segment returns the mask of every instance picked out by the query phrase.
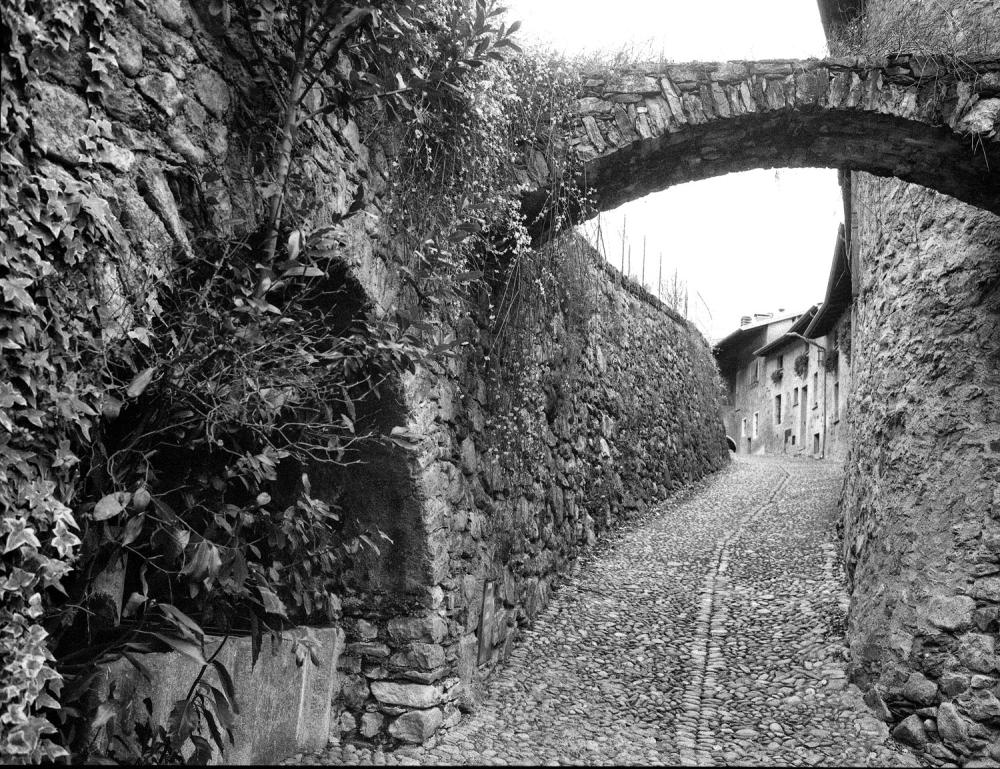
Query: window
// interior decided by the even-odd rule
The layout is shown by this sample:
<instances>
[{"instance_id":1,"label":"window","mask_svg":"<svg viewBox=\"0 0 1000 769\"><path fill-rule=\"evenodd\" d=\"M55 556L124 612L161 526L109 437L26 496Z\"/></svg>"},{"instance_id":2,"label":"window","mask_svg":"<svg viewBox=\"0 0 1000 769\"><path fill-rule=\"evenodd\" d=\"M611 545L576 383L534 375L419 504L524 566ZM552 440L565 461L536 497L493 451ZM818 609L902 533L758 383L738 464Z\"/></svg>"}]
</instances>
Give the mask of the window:
<instances>
[{"instance_id":1,"label":"window","mask_svg":"<svg viewBox=\"0 0 1000 769\"><path fill-rule=\"evenodd\" d=\"M747 419L743 417L741 425L741 437L746 437L747 433Z\"/></svg>"},{"instance_id":2,"label":"window","mask_svg":"<svg viewBox=\"0 0 1000 769\"><path fill-rule=\"evenodd\" d=\"M754 412L753 418L752 431L752 436L755 440L758 436L759 420L759 412Z\"/></svg>"},{"instance_id":3,"label":"window","mask_svg":"<svg viewBox=\"0 0 1000 769\"><path fill-rule=\"evenodd\" d=\"M820 454L820 433L814 433L813 450L813 454Z\"/></svg>"},{"instance_id":4,"label":"window","mask_svg":"<svg viewBox=\"0 0 1000 769\"><path fill-rule=\"evenodd\" d=\"M756 383L759 381L759 377L760 359L755 357L754 362L752 379L752 383Z\"/></svg>"},{"instance_id":5,"label":"window","mask_svg":"<svg viewBox=\"0 0 1000 769\"><path fill-rule=\"evenodd\" d=\"M777 424L780 424L782 420L781 405L781 394L775 396L774 401L774 405L775 419Z\"/></svg>"},{"instance_id":6,"label":"window","mask_svg":"<svg viewBox=\"0 0 1000 769\"><path fill-rule=\"evenodd\" d=\"M833 386L833 415L834 421L839 421L839 382L835 382Z\"/></svg>"},{"instance_id":7,"label":"window","mask_svg":"<svg viewBox=\"0 0 1000 769\"><path fill-rule=\"evenodd\" d=\"M818 405L818 373L813 373L813 404L814 406Z\"/></svg>"},{"instance_id":8,"label":"window","mask_svg":"<svg viewBox=\"0 0 1000 769\"><path fill-rule=\"evenodd\" d=\"M793 400L792 405L796 407L799 403L799 389L797 386L793 391Z\"/></svg>"},{"instance_id":9,"label":"window","mask_svg":"<svg viewBox=\"0 0 1000 769\"><path fill-rule=\"evenodd\" d=\"M796 436L793 434L792 433L791 439L791 443L793 446L796 445Z\"/></svg>"},{"instance_id":10,"label":"window","mask_svg":"<svg viewBox=\"0 0 1000 769\"><path fill-rule=\"evenodd\" d=\"M777 367L779 370L783 369L783 355L778 355L777 358Z\"/></svg>"}]
</instances>

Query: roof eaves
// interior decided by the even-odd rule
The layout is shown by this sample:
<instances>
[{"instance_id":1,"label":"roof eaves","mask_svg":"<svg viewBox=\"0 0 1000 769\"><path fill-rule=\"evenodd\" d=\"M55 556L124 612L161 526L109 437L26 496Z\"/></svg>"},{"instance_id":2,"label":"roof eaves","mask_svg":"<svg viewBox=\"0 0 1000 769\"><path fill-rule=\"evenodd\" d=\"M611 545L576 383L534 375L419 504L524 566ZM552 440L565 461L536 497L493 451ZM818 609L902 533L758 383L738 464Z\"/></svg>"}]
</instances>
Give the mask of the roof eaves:
<instances>
[{"instance_id":1,"label":"roof eaves","mask_svg":"<svg viewBox=\"0 0 1000 769\"><path fill-rule=\"evenodd\" d=\"M802 334L804 330L811 322L819 306L814 304L803 313L784 334L771 342L755 350L753 354L756 356L766 355L786 345L798 340L793 334Z\"/></svg>"}]
</instances>

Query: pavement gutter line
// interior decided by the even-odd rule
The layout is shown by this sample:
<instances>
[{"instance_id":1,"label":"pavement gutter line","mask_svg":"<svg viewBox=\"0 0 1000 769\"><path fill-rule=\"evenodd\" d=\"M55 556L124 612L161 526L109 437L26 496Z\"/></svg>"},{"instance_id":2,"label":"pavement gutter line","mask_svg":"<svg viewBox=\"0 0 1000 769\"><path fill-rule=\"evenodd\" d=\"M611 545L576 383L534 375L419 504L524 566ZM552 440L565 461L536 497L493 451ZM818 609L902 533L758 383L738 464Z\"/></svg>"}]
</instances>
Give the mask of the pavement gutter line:
<instances>
[{"instance_id":1,"label":"pavement gutter line","mask_svg":"<svg viewBox=\"0 0 1000 769\"><path fill-rule=\"evenodd\" d=\"M720 587L728 586L728 578L720 576L728 569L731 545L747 525L753 523L760 514L771 505L791 478L787 468L781 467L782 477L765 500L734 529L726 534L713 552L713 566L706 575L701 594L701 605L696 623L694 637L689 645L691 661L689 667L691 674L683 696L684 714L678 721L675 734L683 766L715 766L709 745L716 719L706 712L706 702L714 692L717 681L716 673L724 667L722 649L718 639L725 634L725 620L728 613L724 600L718 600Z\"/></svg>"}]
</instances>

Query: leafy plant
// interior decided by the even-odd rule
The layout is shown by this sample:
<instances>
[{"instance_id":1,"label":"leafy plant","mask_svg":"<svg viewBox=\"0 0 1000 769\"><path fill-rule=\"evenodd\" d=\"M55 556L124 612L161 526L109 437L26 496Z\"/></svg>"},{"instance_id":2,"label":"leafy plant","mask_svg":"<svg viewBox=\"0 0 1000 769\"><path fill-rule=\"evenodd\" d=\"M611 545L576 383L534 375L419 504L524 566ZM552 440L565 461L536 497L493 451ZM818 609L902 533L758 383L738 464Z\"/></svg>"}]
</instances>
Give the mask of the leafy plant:
<instances>
[{"instance_id":1,"label":"leafy plant","mask_svg":"<svg viewBox=\"0 0 1000 769\"><path fill-rule=\"evenodd\" d=\"M833 349L826 352L824 365L825 371L830 372L836 371L839 363L839 352L837 349Z\"/></svg>"},{"instance_id":2,"label":"leafy plant","mask_svg":"<svg viewBox=\"0 0 1000 769\"><path fill-rule=\"evenodd\" d=\"M771 379L774 384L780 384L783 378L783 369L777 369L771 373Z\"/></svg>"},{"instance_id":3,"label":"leafy plant","mask_svg":"<svg viewBox=\"0 0 1000 769\"><path fill-rule=\"evenodd\" d=\"M796 375L801 378L806 376L808 372L809 362L809 356L808 351L799 355L795 358L793 366Z\"/></svg>"}]
</instances>

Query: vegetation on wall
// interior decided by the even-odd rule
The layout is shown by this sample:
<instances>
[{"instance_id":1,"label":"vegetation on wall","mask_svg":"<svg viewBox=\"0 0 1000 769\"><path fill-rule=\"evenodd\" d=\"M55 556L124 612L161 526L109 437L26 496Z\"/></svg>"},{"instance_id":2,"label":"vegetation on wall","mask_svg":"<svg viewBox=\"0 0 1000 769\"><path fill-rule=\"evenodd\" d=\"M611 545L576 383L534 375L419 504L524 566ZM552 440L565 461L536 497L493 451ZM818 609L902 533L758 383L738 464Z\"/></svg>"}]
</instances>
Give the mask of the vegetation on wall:
<instances>
[{"instance_id":1,"label":"vegetation on wall","mask_svg":"<svg viewBox=\"0 0 1000 769\"><path fill-rule=\"evenodd\" d=\"M26 95L44 75L46 58L69 54L71 40L87 36L88 96L99 105L108 83L103 24L113 9L109 3L19 0L4 18L3 205L12 215L3 223L0 283L6 300L0 317L6 380L0 388L4 558L2 578L3 754L30 761L96 750L95 730L111 722L119 705L110 691L85 729L86 700L99 664L124 657L141 669L140 652L173 649L201 663L203 673L176 707L166 728L143 725L111 747L119 761L176 760L192 745L194 761L207 757L206 728L220 750L236 704L226 670L205 655L205 634L253 634L336 615L337 548L377 547L376 531L345 542L335 500L312 498L307 470L311 461L350 462L367 439L411 445L405 430L379 436L357 418L355 404L372 395L391 396L391 378L454 347L445 323L473 282L490 269L505 282L528 240L518 218L514 159L531 125L521 125L518 71L500 52L515 47L496 7L486 2L347 4L313 0L212 2L221 24L238 25L259 54L257 78L270 113L260 123L276 137L263 161L262 221L249 221L235 238L206 230L187 260L145 267L146 280L128 273L109 283L107 267L119 261L122 234L100 191L100 177L85 161L71 173L46 161L34 145ZM296 190L297 164L310 147L312 122L328 114L351 116L373 131L383 128L394 159L388 201L411 246L401 260L416 306L380 321L351 304L352 288L338 261L339 225L310 226L317 202ZM107 580L125 584L122 614L96 587ZM83 146L99 151L103 128L96 122ZM416 308L443 322L426 324L411 313Z\"/></svg>"},{"instance_id":2,"label":"vegetation on wall","mask_svg":"<svg viewBox=\"0 0 1000 769\"><path fill-rule=\"evenodd\" d=\"M809 361L809 357L808 352L798 355L795 359L793 365L795 373L798 377L804 377L808 373Z\"/></svg>"},{"instance_id":3,"label":"vegetation on wall","mask_svg":"<svg viewBox=\"0 0 1000 769\"><path fill-rule=\"evenodd\" d=\"M863 11L838 28L828 42L832 56L853 55L878 56L907 54L926 55L953 59L959 65L958 57L972 53L989 53L1000 48L1000 18L996 14L978 13L972 24L961 17L961 12L942 3L866 3Z\"/></svg>"}]
</instances>

